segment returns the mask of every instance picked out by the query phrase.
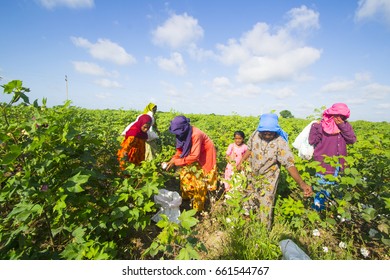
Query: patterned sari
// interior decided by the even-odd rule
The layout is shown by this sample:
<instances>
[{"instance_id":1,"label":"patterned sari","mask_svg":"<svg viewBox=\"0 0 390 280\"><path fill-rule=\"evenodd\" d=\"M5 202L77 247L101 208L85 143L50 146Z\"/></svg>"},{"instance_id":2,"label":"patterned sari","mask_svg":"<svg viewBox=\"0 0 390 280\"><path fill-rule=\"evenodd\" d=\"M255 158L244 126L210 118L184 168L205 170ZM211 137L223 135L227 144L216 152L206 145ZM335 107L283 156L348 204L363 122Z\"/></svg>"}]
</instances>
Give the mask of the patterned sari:
<instances>
[{"instance_id":1,"label":"patterned sari","mask_svg":"<svg viewBox=\"0 0 390 280\"><path fill-rule=\"evenodd\" d=\"M190 120L183 116L177 116L171 121L170 132L176 135L176 154L173 156L174 164L181 167L180 174L180 187L183 199L191 199L192 207L198 211L203 211L207 193L208 190L212 191L216 189L217 183L216 149L212 141L204 132L197 128L190 125Z\"/></svg>"},{"instance_id":2,"label":"patterned sari","mask_svg":"<svg viewBox=\"0 0 390 280\"><path fill-rule=\"evenodd\" d=\"M258 213L260 220L270 229L271 227L273 212L275 197L280 174L280 166L282 165L287 169L292 166L294 166L294 157L289 147L287 142L280 137L277 137L271 141L267 142L261 139L258 131L255 131L249 139L248 142L248 148L252 153L249 159L252 170L248 175L249 186L246 191L246 195L250 199L245 207L247 211L251 210L259 210Z\"/></svg>"},{"instance_id":3,"label":"patterned sari","mask_svg":"<svg viewBox=\"0 0 390 280\"><path fill-rule=\"evenodd\" d=\"M130 162L135 164L138 165L143 161L145 160L145 144L146 140L141 138L138 138L134 136L128 136L121 144L121 149L118 150L117 155L118 160L120 164L120 167L123 171L126 167L126 162Z\"/></svg>"},{"instance_id":4,"label":"patterned sari","mask_svg":"<svg viewBox=\"0 0 390 280\"><path fill-rule=\"evenodd\" d=\"M179 172L180 176L180 188L182 195L182 199L191 199L192 207L198 211L203 211L206 199L207 191L212 191L216 190L217 184L217 172L216 167L210 171L206 173L198 163L194 163L187 166L182 167Z\"/></svg>"}]
</instances>

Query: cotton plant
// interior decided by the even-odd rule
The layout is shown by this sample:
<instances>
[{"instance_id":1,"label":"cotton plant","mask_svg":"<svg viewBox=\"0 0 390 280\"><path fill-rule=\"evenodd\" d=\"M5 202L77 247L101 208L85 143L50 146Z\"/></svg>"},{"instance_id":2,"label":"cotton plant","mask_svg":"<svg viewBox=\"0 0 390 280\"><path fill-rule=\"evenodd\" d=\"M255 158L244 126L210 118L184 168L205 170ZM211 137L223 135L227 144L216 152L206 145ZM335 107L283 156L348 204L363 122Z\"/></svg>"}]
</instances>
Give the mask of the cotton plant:
<instances>
[{"instance_id":1,"label":"cotton plant","mask_svg":"<svg viewBox=\"0 0 390 280\"><path fill-rule=\"evenodd\" d=\"M380 233L376 230L371 228L369 231L369 234L370 238L374 238L376 234Z\"/></svg>"},{"instance_id":2,"label":"cotton plant","mask_svg":"<svg viewBox=\"0 0 390 280\"><path fill-rule=\"evenodd\" d=\"M369 251L367 248L363 247L360 249L360 253L364 256L363 257L367 258L368 257L370 252Z\"/></svg>"},{"instance_id":3,"label":"cotton plant","mask_svg":"<svg viewBox=\"0 0 390 280\"><path fill-rule=\"evenodd\" d=\"M337 215L337 217L340 221L342 223L346 221L346 219L340 215Z\"/></svg>"},{"instance_id":4,"label":"cotton plant","mask_svg":"<svg viewBox=\"0 0 390 280\"><path fill-rule=\"evenodd\" d=\"M339 246L341 249L346 249L347 247L348 246L344 243L346 242L340 241Z\"/></svg>"},{"instance_id":5,"label":"cotton plant","mask_svg":"<svg viewBox=\"0 0 390 280\"><path fill-rule=\"evenodd\" d=\"M314 236L319 237L320 235L320 231L318 229L314 229L312 233L313 235Z\"/></svg>"}]
</instances>

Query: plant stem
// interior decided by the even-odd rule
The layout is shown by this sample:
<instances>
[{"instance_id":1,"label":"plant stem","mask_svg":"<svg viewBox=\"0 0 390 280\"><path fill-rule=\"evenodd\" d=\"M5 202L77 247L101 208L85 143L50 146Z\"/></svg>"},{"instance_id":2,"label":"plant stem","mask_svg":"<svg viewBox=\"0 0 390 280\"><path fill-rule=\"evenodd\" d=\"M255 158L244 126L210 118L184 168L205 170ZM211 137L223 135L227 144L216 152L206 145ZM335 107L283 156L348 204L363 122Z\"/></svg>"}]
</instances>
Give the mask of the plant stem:
<instances>
[{"instance_id":1,"label":"plant stem","mask_svg":"<svg viewBox=\"0 0 390 280\"><path fill-rule=\"evenodd\" d=\"M44 217L48 227L49 231L50 241L52 246L54 247L54 237L52 233L50 222L45 210L43 212Z\"/></svg>"}]
</instances>

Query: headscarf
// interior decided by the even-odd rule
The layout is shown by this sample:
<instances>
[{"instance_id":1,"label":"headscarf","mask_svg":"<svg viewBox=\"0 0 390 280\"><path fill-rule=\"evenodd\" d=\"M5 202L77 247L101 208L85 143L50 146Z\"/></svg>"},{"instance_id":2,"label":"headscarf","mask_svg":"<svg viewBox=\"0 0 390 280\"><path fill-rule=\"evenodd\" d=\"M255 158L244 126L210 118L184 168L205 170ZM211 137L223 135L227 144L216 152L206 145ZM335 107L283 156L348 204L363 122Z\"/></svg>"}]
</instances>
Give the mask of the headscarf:
<instances>
[{"instance_id":1,"label":"headscarf","mask_svg":"<svg viewBox=\"0 0 390 280\"><path fill-rule=\"evenodd\" d=\"M157 106L153 103L149 103L144 109L143 114L145 114L149 112L153 112L153 108Z\"/></svg>"},{"instance_id":2,"label":"headscarf","mask_svg":"<svg viewBox=\"0 0 390 280\"><path fill-rule=\"evenodd\" d=\"M287 142L288 142L288 136L286 132L282 130L278 123L278 117L277 115L272 113L267 113L269 114L265 114L261 115L259 124L257 130L257 131L262 132L266 131L275 132L280 136Z\"/></svg>"},{"instance_id":3,"label":"headscarf","mask_svg":"<svg viewBox=\"0 0 390 280\"><path fill-rule=\"evenodd\" d=\"M149 115L145 114L141 114L137 119L126 132L125 134L126 138L130 136L134 136L138 138L145 139L149 138L148 137L148 133L144 132L141 130L142 126L146 124L146 123L150 123L152 122L152 118Z\"/></svg>"},{"instance_id":4,"label":"headscarf","mask_svg":"<svg viewBox=\"0 0 390 280\"><path fill-rule=\"evenodd\" d=\"M182 153L180 156L180 158L186 157L190 152L192 145L192 128L190 124L190 119L185 117L186 116L177 116L172 120L170 125L169 130L172 134L176 135L176 148L181 148L182 149Z\"/></svg>"},{"instance_id":5,"label":"headscarf","mask_svg":"<svg viewBox=\"0 0 390 280\"><path fill-rule=\"evenodd\" d=\"M338 127L333 118L333 115L341 115L347 117L345 118L349 118L350 114L350 111L347 105L343 103L335 103L329 108L324 111L323 114L321 122L322 127L325 132L329 134L336 134L340 132L339 128Z\"/></svg>"}]
</instances>

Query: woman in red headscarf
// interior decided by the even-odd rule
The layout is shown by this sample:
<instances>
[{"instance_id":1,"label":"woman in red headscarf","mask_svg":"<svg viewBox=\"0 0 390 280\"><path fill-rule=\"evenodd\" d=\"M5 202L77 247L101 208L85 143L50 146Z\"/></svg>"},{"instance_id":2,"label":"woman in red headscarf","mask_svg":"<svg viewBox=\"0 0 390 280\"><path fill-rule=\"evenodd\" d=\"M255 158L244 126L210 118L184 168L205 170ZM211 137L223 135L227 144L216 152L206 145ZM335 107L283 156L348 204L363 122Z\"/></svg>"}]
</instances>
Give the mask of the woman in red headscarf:
<instances>
[{"instance_id":1,"label":"woman in red headscarf","mask_svg":"<svg viewBox=\"0 0 390 280\"><path fill-rule=\"evenodd\" d=\"M135 122L129 127L125 133L125 138L121 144L121 149L119 149L117 154L121 170L125 169L126 162L130 162L137 165L145 160L145 143L148 137L147 133L152 123L152 119L148 114L144 114L139 116Z\"/></svg>"}]
</instances>

